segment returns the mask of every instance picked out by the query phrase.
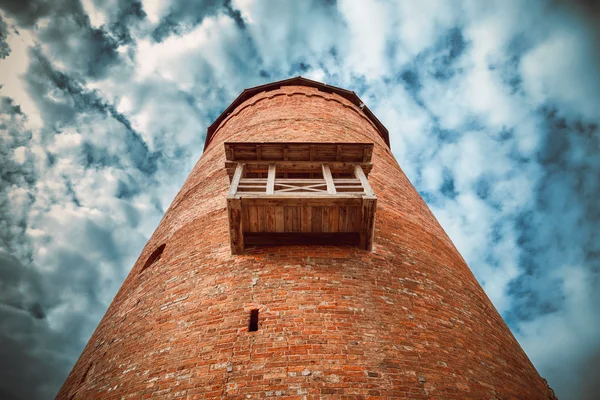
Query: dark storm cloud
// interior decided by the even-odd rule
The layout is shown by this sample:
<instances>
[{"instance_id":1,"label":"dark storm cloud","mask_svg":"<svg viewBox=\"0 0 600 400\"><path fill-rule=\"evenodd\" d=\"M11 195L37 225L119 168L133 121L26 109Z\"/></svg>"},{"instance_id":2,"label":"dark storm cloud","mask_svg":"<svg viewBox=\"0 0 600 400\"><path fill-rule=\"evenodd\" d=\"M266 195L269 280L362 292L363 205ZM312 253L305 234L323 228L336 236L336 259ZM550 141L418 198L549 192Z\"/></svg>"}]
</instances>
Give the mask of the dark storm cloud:
<instances>
[{"instance_id":1,"label":"dark storm cloud","mask_svg":"<svg viewBox=\"0 0 600 400\"><path fill-rule=\"evenodd\" d=\"M51 195L48 211L40 216L47 226L53 226L56 234L66 225L70 226L60 243L52 243L49 239L36 244L51 247L45 256L36 260L48 269L42 272L34 263L34 245L27 232L39 217L32 217L32 208L41 206L37 203L39 173L34 168L35 156L28 151L35 147L31 132L24 126L27 119L20 107L8 98L0 98L0 130L7 134L0 135L0 342L0 398L43 399L53 397L62 383L70 367L90 335L90 326L96 324L105 308L105 300L102 296L103 285L113 286L112 276L101 275L97 266L103 263L120 264L123 255L115 236L120 232L109 219L98 219L82 214L56 209L55 205L71 202L76 206L81 206L75 185L80 184L70 176L61 176L65 187L63 199L57 194ZM102 102L81 101L95 106L78 110L79 113L98 114L101 109L110 114ZM82 94L77 85L67 79L60 81L67 92ZM111 154L112 160L105 165L89 164L90 168L113 167L123 162ZM130 193L136 190L135 178L126 179L122 182ZM128 220L135 225L136 211L127 209ZM61 326L59 330L50 327L50 321ZM127 131L123 123L117 123L123 132ZM73 303L84 305L73 310ZM89 150L96 157L98 150ZM58 154L62 161L65 155Z\"/></svg>"},{"instance_id":2,"label":"dark storm cloud","mask_svg":"<svg viewBox=\"0 0 600 400\"><path fill-rule=\"evenodd\" d=\"M582 400L596 400L600 391L600 381L597 376L600 376L600 348L591 353L583 363L582 383Z\"/></svg>"},{"instance_id":3,"label":"dark storm cloud","mask_svg":"<svg viewBox=\"0 0 600 400\"><path fill-rule=\"evenodd\" d=\"M55 305L48 303L53 297L44 282L44 278L39 272L0 250L0 344L0 397L4 399L46 399L54 396L71 364L72 353L70 340L62 334L53 331L46 320L45 309Z\"/></svg>"},{"instance_id":4,"label":"dark storm cloud","mask_svg":"<svg viewBox=\"0 0 600 400\"><path fill-rule=\"evenodd\" d=\"M136 0L119 0L117 11L107 26L110 33L116 40L120 44L128 44L133 43L133 39L131 35L131 27L139 24L146 16L141 2Z\"/></svg>"},{"instance_id":5,"label":"dark storm cloud","mask_svg":"<svg viewBox=\"0 0 600 400\"><path fill-rule=\"evenodd\" d=\"M105 76L109 67L116 64L120 57L116 50L120 42L125 41L129 38L129 32L122 26L118 24L114 26L117 37L113 37L104 27L95 28L90 25L90 19L83 9L79 0L61 0L49 2L48 1L8 1L0 5L6 12L8 16L14 18L21 26L28 27L33 25L37 26L42 18L46 18L44 26L38 28L39 38L49 49L53 57L68 65L69 69L86 77L97 78ZM136 7L130 5L130 8L124 8L120 17L136 15ZM138 6L137 12L142 13Z\"/></svg>"},{"instance_id":6,"label":"dark storm cloud","mask_svg":"<svg viewBox=\"0 0 600 400\"><path fill-rule=\"evenodd\" d=\"M26 220L28 209L34 199L32 191L36 180L36 175L31 157L26 156L25 148L29 145L32 133L24 127L25 117L20 108L12 99L5 97L0 97L0 131L4 131L4 134L0 134L0 247L26 261L31 261L31 250L28 242L25 238ZM20 148L23 152L23 160L17 161L14 157L14 152Z\"/></svg>"},{"instance_id":7,"label":"dark storm cloud","mask_svg":"<svg viewBox=\"0 0 600 400\"><path fill-rule=\"evenodd\" d=\"M521 215L521 247L524 251L521 261L526 274L511 283L511 291L515 296L515 306L513 310L520 318L529 319L543 314L557 311L564 302L564 295L560 289L560 281L558 277L552 278L551 270L564 265L586 265L593 273L600 273L600 234L597 229L600 224L600 184L598 180L600 173L600 161L596 160L600 149L600 139L596 123L585 123L581 121L571 121L558 115L556 110L543 112L546 119L547 139L539 155L540 162L544 167L545 174L540 181L536 196L536 209Z\"/></svg>"},{"instance_id":8,"label":"dark storm cloud","mask_svg":"<svg viewBox=\"0 0 600 400\"><path fill-rule=\"evenodd\" d=\"M155 41L160 42L165 38L173 34L180 34L187 30L200 24L207 16L214 15L218 12L224 10L231 11L230 0L181 0L170 3L168 10L161 20L157 27L153 30L152 35Z\"/></svg>"},{"instance_id":9,"label":"dark storm cloud","mask_svg":"<svg viewBox=\"0 0 600 400\"><path fill-rule=\"evenodd\" d=\"M507 321L518 332L523 321L534 321L544 317L566 314L573 320L586 320L590 324L600 323L586 316L587 308L582 304L573 305L573 292L585 294L590 291L588 301L592 304L600 304L600 236L598 229L600 225L600 182L600 161L597 156L600 151L600 138L597 121L587 122L556 109L542 109L544 140L538 154L538 161L543 168L543 174L536 187L534 207L520 214L516 223L521 254L519 262L523 272L509 284L508 291L513 304L506 314ZM571 347L570 352L583 355L581 361L572 365L573 375L565 375L561 369L548 366L546 376L553 384L558 393L568 394L569 398L591 399L598 395L597 377L600 373L600 366L597 355L600 351L600 343L596 340L582 340ZM588 278L586 284L589 288L564 283L570 267L582 268ZM586 362L589 353L595 355ZM556 325L553 329L565 329Z\"/></svg>"},{"instance_id":10,"label":"dark storm cloud","mask_svg":"<svg viewBox=\"0 0 600 400\"><path fill-rule=\"evenodd\" d=\"M65 3L60 1L46 0L29 0L25 1L17 0L2 0L0 3L0 7L10 15L15 18L20 25L26 27L30 27L36 23L41 18L50 14L54 5Z\"/></svg>"},{"instance_id":11,"label":"dark storm cloud","mask_svg":"<svg viewBox=\"0 0 600 400\"><path fill-rule=\"evenodd\" d=\"M31 156L24 153L30 144L31 132L24 127L25 117L20 108L11 99L4 97L0 99L0 130L6 132L0 136L0 344L0 397L8 399L39 399L52 397L71 362L65 348L68 340L50 329L46 320L46 311L56 305L56 300L45 284L43 276L32 266L32 245L26 234L28 213L35 196L34 187L37 178ZM14 152L23 149L23 154L15 159ZM32 386L31 382L40 382Z\"/></svg>"},{"instance_id":12,"label":"dark storm cloud","mask_svg":"<svg viewBox=\"0 0 600 400\"><path fill-rule=\"evenodd\" d=\"M150 152L147 145L137 132L133 129L127 118L104 100L98 92L86 89L81 81L77 80L62 72L58 71L39 49L32 49L30 54L31 58L30 68L26 78L32 93L44 118L47 129L47 134L52 134L66 126L73 124L78 116L84 114L93 114L113 119L122 125L125 136L123 138L128 150L126 154L109 154L101 147L88 143L85 148L86 158L90 164L108 164L119 165L122 158L130 159L140 171L150 175L156 171L159 152Z\"/></svg>"},{"instance_id":13,"label":"dark storm cloud","mask_svg":"<svg viewBox=\"0 0 600 400\"><path fill-rule=\"evenodd\" d=\"M2 18L0 15L0 60L5 58L10 55L10 48L7 42L6 41L8 34L8 27L6 23Z\"/></svg>"},{"instance_id":14,"label":"dark storm cloud","mask_svg":"<svg viewBox=\"0 0 600 400\"><path fill-rule=\"evenodd\" d=\"M109 68L118 63L120 57L116 49L120 43L103 29L90 27L88 16L75 16L71 14L53 16L48 26L43 29L39 36L49 48L53 57L68 65L71 70L79 73L86 77L95 78L101 78L105 76ZM65 40L66 36L74 39Z\"/></svg>"}]
</instances>

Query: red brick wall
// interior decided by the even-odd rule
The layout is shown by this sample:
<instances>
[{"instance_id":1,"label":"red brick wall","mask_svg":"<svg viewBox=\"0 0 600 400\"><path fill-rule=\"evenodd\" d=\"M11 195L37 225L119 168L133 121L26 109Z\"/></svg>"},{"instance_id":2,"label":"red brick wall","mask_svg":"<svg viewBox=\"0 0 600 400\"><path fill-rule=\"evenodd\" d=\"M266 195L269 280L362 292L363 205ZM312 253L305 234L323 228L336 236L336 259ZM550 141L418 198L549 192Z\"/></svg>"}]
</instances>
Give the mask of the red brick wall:
<instances>
[{"instance_id":1,"label":"red brick wall","mask_svg":"<svg viewBox=\"0 0 600 400\"><path fill-rule=\"evenodd\" d=\"M338 398L549 399L552 395L473 276L463 259L402 171L370 121L354 105L339 96L304 87L290 86L258 95L246 101L224 121L151 238L59 393L59 399L220 398L236 399L278 397L301 399ZM228 187L223 146L223 141L305 141L374 142L373 169L369 179L378 199L374 252L370 253L351 247L252 247L239 257L230 254L225 196ZM161 244L167 244L158 262L139 273L150 254ZM251 309L260 309L258 332L247 332Z\"/></svg>"}]
</instances>

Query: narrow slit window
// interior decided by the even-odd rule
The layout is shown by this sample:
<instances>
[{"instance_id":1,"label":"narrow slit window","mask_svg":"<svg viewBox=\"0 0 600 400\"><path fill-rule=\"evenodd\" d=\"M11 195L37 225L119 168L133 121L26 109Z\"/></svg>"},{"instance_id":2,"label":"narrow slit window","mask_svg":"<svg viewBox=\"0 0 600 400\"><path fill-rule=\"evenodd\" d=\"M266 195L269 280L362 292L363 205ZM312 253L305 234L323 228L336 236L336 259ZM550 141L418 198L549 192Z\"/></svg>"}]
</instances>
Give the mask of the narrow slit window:
<instances>
[{"instance_id":1,"label":"narrow slit window","mask_svg":"<svg viewBox=\"0 0 600 400\"><path fill-rule=\"evenodd\" d=\"M254 331L258 331L258 326L259 310L255 309L250 311L250 318L249 327L248 331L252 332Z\"/></svg>"},{"instance_id":2,"label":"narrow slit window","mask_svg":"<svg viewBox=\"0 0 600 400\"><path fill-rule=\"evenodd\" d=\"M162 244L152 252L152 253L142 268L140 272L141 273L144 271L159 260L166 246L165 244Z\"/></svg>"},{"instance_id":3,"label":"narrow slit window","mask_svg":"<svg viewBox=\"0 0 600 400\"><path fill-rule=\"evenodd\" d=\"M81 385L82 384L85 382L89 374L89 373L93 366L93 363L90 363L86 369L80 380L79 384Z\"/></svg>"}]
</instances>

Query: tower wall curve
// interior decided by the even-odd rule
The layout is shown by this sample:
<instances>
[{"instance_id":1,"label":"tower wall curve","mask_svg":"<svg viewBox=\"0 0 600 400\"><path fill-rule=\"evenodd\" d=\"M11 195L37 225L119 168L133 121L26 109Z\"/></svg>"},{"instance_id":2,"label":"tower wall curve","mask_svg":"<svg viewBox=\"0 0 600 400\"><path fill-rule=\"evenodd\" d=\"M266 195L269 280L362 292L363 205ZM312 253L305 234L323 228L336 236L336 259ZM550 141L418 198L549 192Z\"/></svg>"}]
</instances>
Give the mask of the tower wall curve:
<instances>
[{"instance_id":1,"label":"tower wall curve","mask_svg":"<svg viewBox=\"0 0 600 400\"><path fill-rule=\"evenodd\" d=\"M285 86L260 93L244 101L220 123L206 149L150 239L60 391L58 399L185 398L219 398L236 399L276 397L303 399L333 398L550 399L552 395L452 243L403 172L376 127L357 105L338 95L303 86ZM374 142L373 167L369 180L378 198L373 253L350 246L274 246L250 247L241 255L230 255L226 198L229 182L225 168L225 141L272 142ZM251 310L258 310L258 331L248 331Z\"/></svg>"}]
</instances>

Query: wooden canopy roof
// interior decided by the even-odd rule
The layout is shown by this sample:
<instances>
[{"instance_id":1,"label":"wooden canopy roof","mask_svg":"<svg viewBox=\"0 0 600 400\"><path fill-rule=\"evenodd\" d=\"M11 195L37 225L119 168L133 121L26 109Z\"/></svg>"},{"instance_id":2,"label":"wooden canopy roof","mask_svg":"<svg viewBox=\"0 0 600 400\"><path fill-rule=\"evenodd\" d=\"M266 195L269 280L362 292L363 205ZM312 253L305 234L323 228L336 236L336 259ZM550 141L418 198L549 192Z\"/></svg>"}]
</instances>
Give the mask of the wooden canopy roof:
<instances>
[{"instance_id":1,"label":"wooden canopy roof","mask_svg":"<svg viewBox=\"0 0 600 400\"><path fill-rule=\"evenodd\" d=\"M371 158L373 151L373 143L291 142L226 142L224 145L226 157L225 166L231 179L238 163L244 163L249 171L266 172L270 163L276 163L281 170L310 173L321 171L322 165L326 164L330 166L332 172L352 172L355 165L361 165L367 177L372 168Z\"/></svg>"}]
</instances>

